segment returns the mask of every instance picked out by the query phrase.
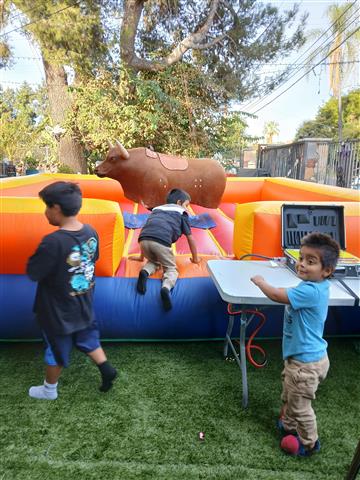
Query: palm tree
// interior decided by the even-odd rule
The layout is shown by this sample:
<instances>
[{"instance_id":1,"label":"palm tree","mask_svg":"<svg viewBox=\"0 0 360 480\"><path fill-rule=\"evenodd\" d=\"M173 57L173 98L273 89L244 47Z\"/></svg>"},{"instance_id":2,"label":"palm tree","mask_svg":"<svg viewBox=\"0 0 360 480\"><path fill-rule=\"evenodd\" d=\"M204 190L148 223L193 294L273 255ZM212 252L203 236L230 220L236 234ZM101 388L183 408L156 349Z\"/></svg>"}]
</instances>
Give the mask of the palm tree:
<instances>
[{"instance_id":1,"label":"palm tree","mask_svg":"<svg viewBox=\"0 0 360 480\"><path fill-rule=\"evenodd\" d=\"M273 142L273 138L274 136L279 134L279 125L277 122L273 121L269 121L265 123L263 131L265 139L266 144L272 144Z\"/></svg>"},{"instance_id":2,"label":"palm tree","mask_svg":"<svg viewBox=\"0 0 360 480\"><path fill-rule=\"evenodd\" d=\"M351 77L355 70L354 67L358 58L358 53L360 45L360 38L359 15L358 8L355 9L356 1L350 5L346 4L341 5L335 4L329 6L326 13L331 25L331 31L325 35L332 40L327 47L329 72L330 89L334 97L338 98L338 132L339 142L342 142L342 129L343 125L342 116L342 102L341 98L344 85L344 80ZM308 62L312 63L325 56L324 50L320 49L317 53L309 57ZM326 34L318 31L311 34Z\"/></svg>"}]
</instances>

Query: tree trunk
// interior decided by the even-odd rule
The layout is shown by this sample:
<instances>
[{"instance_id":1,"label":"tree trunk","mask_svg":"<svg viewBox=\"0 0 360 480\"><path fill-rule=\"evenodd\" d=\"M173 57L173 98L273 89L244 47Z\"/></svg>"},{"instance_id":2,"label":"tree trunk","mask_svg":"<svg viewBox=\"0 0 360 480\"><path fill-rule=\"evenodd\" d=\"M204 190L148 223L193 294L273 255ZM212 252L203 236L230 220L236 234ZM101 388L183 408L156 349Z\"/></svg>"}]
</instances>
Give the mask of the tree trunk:
<instances>
[{"instance_id":1,"label":"tree trunk","mask_svg":"<svg viewBox=\"0 0 360 480\"><path fill-rule=\"evenodd\" d=\"M63 124L66 119L67 114L71 106L71 99L67 89L67 81L66 74L63 67L54 65L44 60L44 67L49 100L50 115L53 123L53 127L58 126L64 128ZM67 165L75 172L86 173L87 169L86 163L81 145L73 138L65 132L65 134L55 137L58 141L58 156L60 163Z\"/></svg>"}]
</instances>

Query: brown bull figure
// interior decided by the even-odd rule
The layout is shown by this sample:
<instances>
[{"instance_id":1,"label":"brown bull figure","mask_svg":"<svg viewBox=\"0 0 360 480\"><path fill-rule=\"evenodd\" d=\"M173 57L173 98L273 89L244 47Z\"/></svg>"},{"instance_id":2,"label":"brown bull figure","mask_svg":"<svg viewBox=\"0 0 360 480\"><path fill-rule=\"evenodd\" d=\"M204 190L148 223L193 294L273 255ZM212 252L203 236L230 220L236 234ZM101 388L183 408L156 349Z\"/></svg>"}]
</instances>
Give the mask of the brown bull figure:
<instances>
[{"instance_id":1,"label":"brown bull figure","mask_svg":"<svg viewBox=\"0 0 360 480\"><path fill-rule=\"evenodd\" d=\"M99 177L109 177L120 182L126 197L145 206L150 209L154 207L165 203L167 193L174 188L179 188L188 192L193 203L210 208L217 208L225 188L226 176L223 167L216 161L212 159L196 159L160 154L146 148L136 148L127 150L117 141L115 146L111 146L104 161L96 167L95 172Z\"/></svg>"}]
</instances>

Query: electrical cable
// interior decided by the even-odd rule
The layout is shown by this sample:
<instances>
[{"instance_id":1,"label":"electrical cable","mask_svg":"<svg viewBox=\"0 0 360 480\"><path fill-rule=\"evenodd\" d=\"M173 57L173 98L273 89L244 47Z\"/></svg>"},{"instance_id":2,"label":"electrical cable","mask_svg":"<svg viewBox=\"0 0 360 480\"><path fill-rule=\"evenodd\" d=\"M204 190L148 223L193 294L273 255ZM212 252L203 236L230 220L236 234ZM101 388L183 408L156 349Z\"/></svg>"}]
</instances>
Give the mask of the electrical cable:
<instances>
[{"instance_id":1,"label":"electrical cable","mask_svg":"<svg viewBox=\"0 0 360 480\"><path fill-rule=\"evenodd\" d=\"M311 71L313 67L304 74L299 78L299 79L294 82L287 88L273 99L271 100L263 106L257 109L257 110L251 113L254 115L272 103L278 98L288 91L291 88L295 85ZM326 58L337 49L359 30L360 30L359 26L358 28L345 38L338 46L333 49L317 64L314 66L318 66L324 58Z\"/></svg>"},{"instance_id":2,"label":"electrical cable","mask_svg":"<svg viewBox=\"0 0 360 480\"><path fill-rule=\"evenodd\" d=\"M254 101L248 108L250 109L254 108L259 105L281 88L285 84L290 80L296 76L303 69L299 68L299 69L283 81L271 92L269 88L268 92L262 97ZM283 92L284 93L306 76L318 66L322 64L322 60L327 58L329 56L338 48L349 38L356 33L360 29L357 29L350 34L343 42L335 48L330 51L316 64L312 64L310 68L299 78ZM254 115L261 110L278 98L282 93L281 93L268 103L253 111L248 113ZM327 44L324 48L329 46ZM353 20L353 22L357 20Z\"/></svg>"},{"instance_id":3,"label":"electrical cable","mask_svg":"<svg viewBox=\"0 0 360 480\"><path fill-rule=\"evenodd\" d=\"M326 35L333 27L347 12L352 6L356 4L356 0L329 26L327 30L320 35L296 60L291 65L293 66L302 64L297 63L308 51ZM315 49L308 57L313 58L320 53L320 51L328 47L336 36L333 31L330 36L324 40L321 45L317 46ZM299 72L302 68L297 68L295 72L291 71L288 73L287 78L281 81L281 83L277 86L277 90L282 85L288 81ZM264 98L263 96L260 100L250 101L245 104L242 108L253 108L256 104L261 102ZM359 9L358 9L354 12L353 12L347 21L349 21L352 16L356 15ZM273 92L269 88L267 93L265 91L265 96ZM343 28L346 22L341 25L341 28ZM323 46L324 42L328 42L328 45L324 45ZM270 82L265 82L261 85L265 85ZM347 25L341 33L348 27ZM286 72L282 72L283 75Z\"/></svg>"},{"instance_id":4,"label":"electrical cable","mask_svg":"<svg viewBox=\"0 0 360 480\"><path fill-rule=\"evenodd\" d=\"M245 254L240 257L239 260L240 261L247 257L252 257L259 258L276 262L280 264L283 264L286 259L286 257L272 257L259 254L249 253L251 254Z\"/></svg>"},{"instance_id":5,"label":"electrical cable","mask_svg":"<svg viewBox=\"0 0 360 480\"><path fill-rule=\"evenodd\" d=\"M12 23L19 17L26 15L27 13L37 9L43 7L43 3L42 5L39 1L39 5L33 7L28 9L29 10L20 11L16 14L14 15L10 14L8 18L6 19L6 23Z\"/></svg>"},{"instance_id":6,"label":"electrical cable","mask_svg":"<svg viewBox=\"0 0 360 480\"><path fill-rule=\"evenodd\" d=\"M264 314L260 311L251 309L239 310L232 310L232 305L228 303L227 311L229 315L235 315L244 313L247 314L251 314L252 316L249 321L249 324L254 315L260 317L260 322L249 337L245 347L246 354L248 359L251 364L257 368L262 368L266 366L268 361L265 350L261 346L252 344L255 337L266 322L266 318ZM252 350L257 350L255 351L260 352L264 361L258 362L253 358L252 354Z\"/></svg>"},{"instance_id":7,"label":"electrical cable","mask_svg":"<svg viewBox=\"0 0 360 480\"><path fill-rule=\"evenodd\" d=\"M249 253L251 254L245 254L240 257L239 260L240 261L247 257L253 257L265 259L269 260L273 260L273 257L271 257L259 254L255 254Z\"/></svg>"},{"instance_id":8,"label":"electrical cable","mask_svg":"<svg viewBox=\"0 0 360 480\"><path fill-rule=\"evenodd\" d=\"M81 0L75 0L72 4L62 8L44 17L27 23L7 32L2 33L1 32L0 37L5 37L11 33L15 32L16 31L21 30L26 27L44 20L48 20L51 17L68 9L71 8L80 3Z\"/></svg>"},{"instance_id":9,"label":"electrical cable","mask_svg":"<svg viewBox=\"0 0 360 480\"><path fill-rule=\"evenodd\" d=\"M286 83L293 78L304 69L302 67L298 67L295 71L291 72L288 77L284 78L274 90L268 89L264 96L261 97L245 105L249 109L251 109L262 103L268 97L269 97L282 87ZM301 78L307 75L319 65L322 64L323 59L326 59L334 50L329 51L318 63L314 64L309 64L310 67L306 73ZM326 45L322 46L320 50L315 54L318 55L322 50L326 50L333 42L332 38ZM340 33L342 33L351 25L347 25ZM358 20L355 18L351 23L351 24ZM356 29L350 36L355 33L356 33ZM311 55L314 56L315 52ZM339 46L335 47L339 49ZM266 86L266 83L262 84Z\"/></svg>"},{"instance_id":10,"label":"electrical cable","mask_svg":"<svg viewBox=\"0 0 360 480\"><path fill-rule=\"evenodd\" d=\"M247 108L251 109L260 104L268 97L278 90L283 85L296 76L303 68L299 67L294 71L289 73L288 77L281 81L277 87L272 91L268 89L264 96L257 99L257 100L247 103L243 108L247 107ZM317 46L318 52L314 51L310 56L312 59L315 56L319 55L322 50L326 50L333 42L334 38L329 38L325 40L329 42L325 45ZM330 50L319 62L315 64L308 64L312 67L300 78L302 78L310 73L314 68L322 63L324 59L331 55L334 50ZM344 33L346 29L348 29L351 24L358 20L356 16L348 25L344 27L340 33ZM350 37L351 36L356 33L357 29L351 33ZM353 15L357 14L358 11L360 11L360 7L359 9L355 11ZM334 49L341 47L341 44ZM266 83L262 84L265 85Z\"/></svg>"}]
</instances>

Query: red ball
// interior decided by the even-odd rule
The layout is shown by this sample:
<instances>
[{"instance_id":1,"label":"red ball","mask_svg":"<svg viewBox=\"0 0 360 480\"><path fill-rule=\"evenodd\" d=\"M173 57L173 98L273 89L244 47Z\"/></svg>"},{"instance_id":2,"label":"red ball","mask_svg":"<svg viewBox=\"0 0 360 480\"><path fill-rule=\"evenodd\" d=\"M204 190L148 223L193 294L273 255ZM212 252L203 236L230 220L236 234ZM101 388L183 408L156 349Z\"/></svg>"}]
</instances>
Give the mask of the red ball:
<instances>
[{"instance_id":1,"label":"red ball","mask_svg":"<svg viewBox=\"0 0 360 480\"><path fill-rule=\"evenodd\" d=\"M280 445L283 450L287 453L291 455L297 455L300 445L299 440L293 435L286 435L282 440Z\"/></svg>"}]
</instances>

